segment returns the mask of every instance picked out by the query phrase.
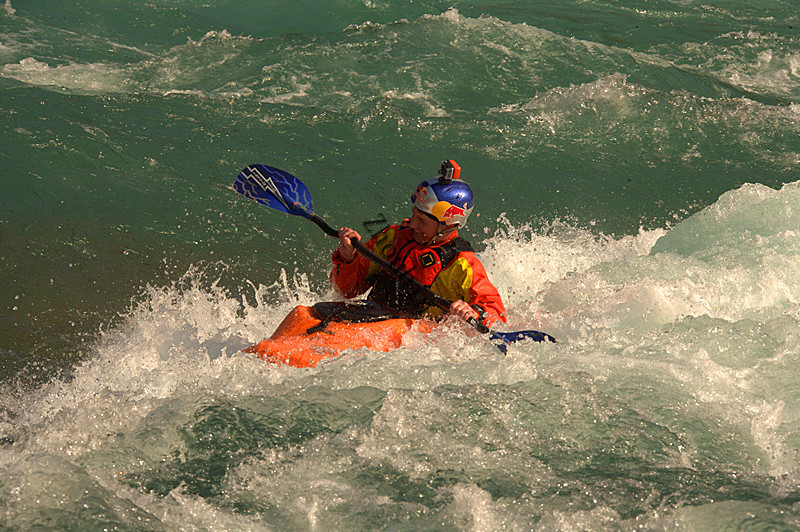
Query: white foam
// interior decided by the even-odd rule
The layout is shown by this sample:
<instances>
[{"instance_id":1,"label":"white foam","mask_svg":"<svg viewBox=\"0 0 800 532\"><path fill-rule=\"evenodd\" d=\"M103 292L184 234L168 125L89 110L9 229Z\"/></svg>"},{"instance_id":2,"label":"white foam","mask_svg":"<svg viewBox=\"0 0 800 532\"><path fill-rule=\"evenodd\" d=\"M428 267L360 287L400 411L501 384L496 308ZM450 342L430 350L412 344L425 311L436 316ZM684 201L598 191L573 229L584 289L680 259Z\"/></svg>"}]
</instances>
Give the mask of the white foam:
<instances>
[{"instance_id":1,"label":"white foam","mask_svg":"<svg viewBox=\"0 0 800 532\"><path fill-rule=\"evenodd\" d=\"M8 64L3 66L0 72L3 76L33 85L66 89L78 93L90 93L127 92L132 86L128 75L125 70L117 66L101 63L82 64L74 63L52 66L30 57L22 60L17 64Z\"/></svg>"},{"instance_id":2,"label":"white foam","mask_svg":"<svg viewBox=\"0 0 800 532\"><path fill-rule=\"evenodd\" d=\"M268 335L293 305L331 298L332 292L315 293L302 272L282 272L272 285L255 286L244 300L234 299L195 270L167 287L150 287L117 327L105 332L94 353L69 382L55 381L19 399L14 418L0 427L13 446L0 447L0 464L14 479L4 493L68 500L70 492L18 481L39 474L40 456L55 456L52 468L77 478L74 489L106 490L103 500L131 501L163 522L182 526L246 528L264 517L239 515L178 485L166 498L146 494L120 479L158 469L165 462L189 452L186 435L205 408L222 404L259 416L264 402L285 396L286 404L332 406L330 397L366 386L373 401L383 398L370 422L318 435L291 448L267 449L238 464L222 479L226 497L255 508L275 507L286 525L337 528L343 508L360 507L366 515L387 506L400 515L415 514L424 522L462 523L477 530L560 526L597 527L618 522L619 516L601 501L610 497L599 485L572 479L569 489L595 499L594 508L582 512L564 507L555 493L563 479L539 458L558 461L558 445L574 460L591 459L601 449L617 457L630 451L641 462L688 472L717 463L746 475L781 479L778 488L790 493L799 474L794 452L800 398L784 381L796 375L800 305L794 277L800 274L794 226L796 184L777 191L745 186L670 230L646 231L618 240L555 222L542 231L504 221L481 256L514 312L514 327L540 326L560 339L558 344L521 343L510 346L507 357L462 325L450 323L430 335L409 335L405 346L391 353L352 352L311 369L277 367L238 351ZM442 506L396 500L376 492L372 475L384 468L400 483L451 498ZM695 518L679 511L669 516L647 512L640 520L655 523ZM724 228L747 238L732 240ZM516 493L510 500L497 493ZM512 290L525 282L525 292Z\"/></svg>"}]
</instances>

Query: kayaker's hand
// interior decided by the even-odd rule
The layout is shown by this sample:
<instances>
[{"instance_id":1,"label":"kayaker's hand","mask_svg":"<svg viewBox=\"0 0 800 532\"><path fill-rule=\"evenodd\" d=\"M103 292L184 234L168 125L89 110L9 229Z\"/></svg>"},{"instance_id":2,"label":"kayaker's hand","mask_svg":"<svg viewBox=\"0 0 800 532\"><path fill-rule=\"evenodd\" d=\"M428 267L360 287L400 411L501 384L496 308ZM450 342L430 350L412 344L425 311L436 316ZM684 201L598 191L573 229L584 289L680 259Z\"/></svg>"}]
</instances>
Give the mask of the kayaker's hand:
<instances>
[{"instance_id":1,"label":"kayaker's hand","mask_svg":"<svg viewBox=\"0 0 800 532\"><path fill-rule=\"evenodd\" d=\"M450 314L457 316L465 321L471 318L479 319L479 314L468 304L462 300L455 300L451 305L449 311Z\"/></svg>"},{"instance_id":2,"label":"kayaker's hand","mask_svg":"<svg viewBox=\"0 0 800 532\"><path fill-rule=\"evenodd\" d=\"M351 238L360 241L361 237L359 233L347 227L343 227L337 232L340 240L339 248L338 249L340 258L345 261L348 262L352 261L355 257L356 251L351 242Z\"/></svg>"}]
</instances>

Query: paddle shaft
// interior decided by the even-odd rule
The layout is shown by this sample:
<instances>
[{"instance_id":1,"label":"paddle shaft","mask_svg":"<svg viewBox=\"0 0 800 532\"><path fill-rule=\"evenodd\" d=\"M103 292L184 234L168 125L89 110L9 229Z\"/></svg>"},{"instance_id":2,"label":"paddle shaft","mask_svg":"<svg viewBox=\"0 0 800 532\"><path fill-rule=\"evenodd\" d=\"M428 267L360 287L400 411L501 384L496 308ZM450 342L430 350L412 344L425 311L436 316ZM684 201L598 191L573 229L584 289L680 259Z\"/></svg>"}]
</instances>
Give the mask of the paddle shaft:
<instances>
[{"instance_id":1,"label":"paddle shaft","mask_svg":"<svg viewBox=\"0 0 800 532\"><path fill-rule=\"evenodd\" d=\"M359 240L351 239L351 243L358 252L368 259L386 270L390 275L403 280L409 283L416 289L422 291L425 295L428 302L446 311L450 309L451 302L432 291L429 287L424 286L415 279L405 272L401 270L391 263L380 257L363 245ZM338 231L333 228L315 214L308 218L317 225L327 234L332 237L339 238ZM471 325L479 332L483 334L492 332L485 324L472 317L466 320Z\"/></svg>"}]
</instances>

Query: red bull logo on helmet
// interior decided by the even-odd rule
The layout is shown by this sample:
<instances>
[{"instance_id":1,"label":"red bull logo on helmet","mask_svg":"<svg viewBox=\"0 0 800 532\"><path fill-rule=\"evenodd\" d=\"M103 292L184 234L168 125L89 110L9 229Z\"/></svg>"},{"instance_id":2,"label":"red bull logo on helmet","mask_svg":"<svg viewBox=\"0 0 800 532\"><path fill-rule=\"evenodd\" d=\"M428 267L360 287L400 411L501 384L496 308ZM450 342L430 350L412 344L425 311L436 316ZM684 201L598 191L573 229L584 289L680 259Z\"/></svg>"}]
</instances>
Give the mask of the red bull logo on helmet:
<instances>
[{"instance_id":1,"label":"red bull logo on helmet","mask_svg":"<svg viewBox=\"0 0 800 532\"><path fill-rule=\"evenodd\" d=\"M465 210L466 206L465 203L465 208L461 208L454 205L450 205L445 211L442 216L443 218L448 219L458 216L464 216L466 212Z\"/></svg>"},{"instance_id":2,"label":"red bull logo on helmet","mask_svg":"<svg viewBox=\"0 0 800 532\"><path fill-rule=\"evenodd\" d=\"M426 201L427 197L427 187L423 186L419 186L416 190L414 200L418 205L424 205Z\"/></svg>"},{"instance_id":3,"label":"red bull logo on helmet","mask_svg":"<svg viewBox=\"0 0 800 532\"><path fill-rule=\"evenodd\" d=\"M456 217L464 217L468 206L466 202L462 208L445 201L440 201L434 205L431 212L436 218L443 222L446 222Z\"/></svg>"}]
</instances>

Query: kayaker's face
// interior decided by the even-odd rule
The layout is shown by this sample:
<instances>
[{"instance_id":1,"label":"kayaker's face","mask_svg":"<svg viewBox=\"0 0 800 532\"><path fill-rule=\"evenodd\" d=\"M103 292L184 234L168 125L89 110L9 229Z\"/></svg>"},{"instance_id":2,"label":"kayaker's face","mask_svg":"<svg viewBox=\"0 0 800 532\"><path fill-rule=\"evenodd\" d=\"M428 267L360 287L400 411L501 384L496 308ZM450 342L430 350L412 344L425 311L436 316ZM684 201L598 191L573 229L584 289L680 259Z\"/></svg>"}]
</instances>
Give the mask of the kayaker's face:
<instances>
[{"instance_id":1,"label":"kayaker's face","mask_svg":"<svg viewBox=\"0 0 800 532\"><path fill-rule=\"evenodd\" d=\"M431 244L434 239L438 234L440 230L440 226L439 222L430 217L415 207L413 207L409 226L413 232L413 238L418 244L425 245Z\"/></svg>"}]
</instances>

